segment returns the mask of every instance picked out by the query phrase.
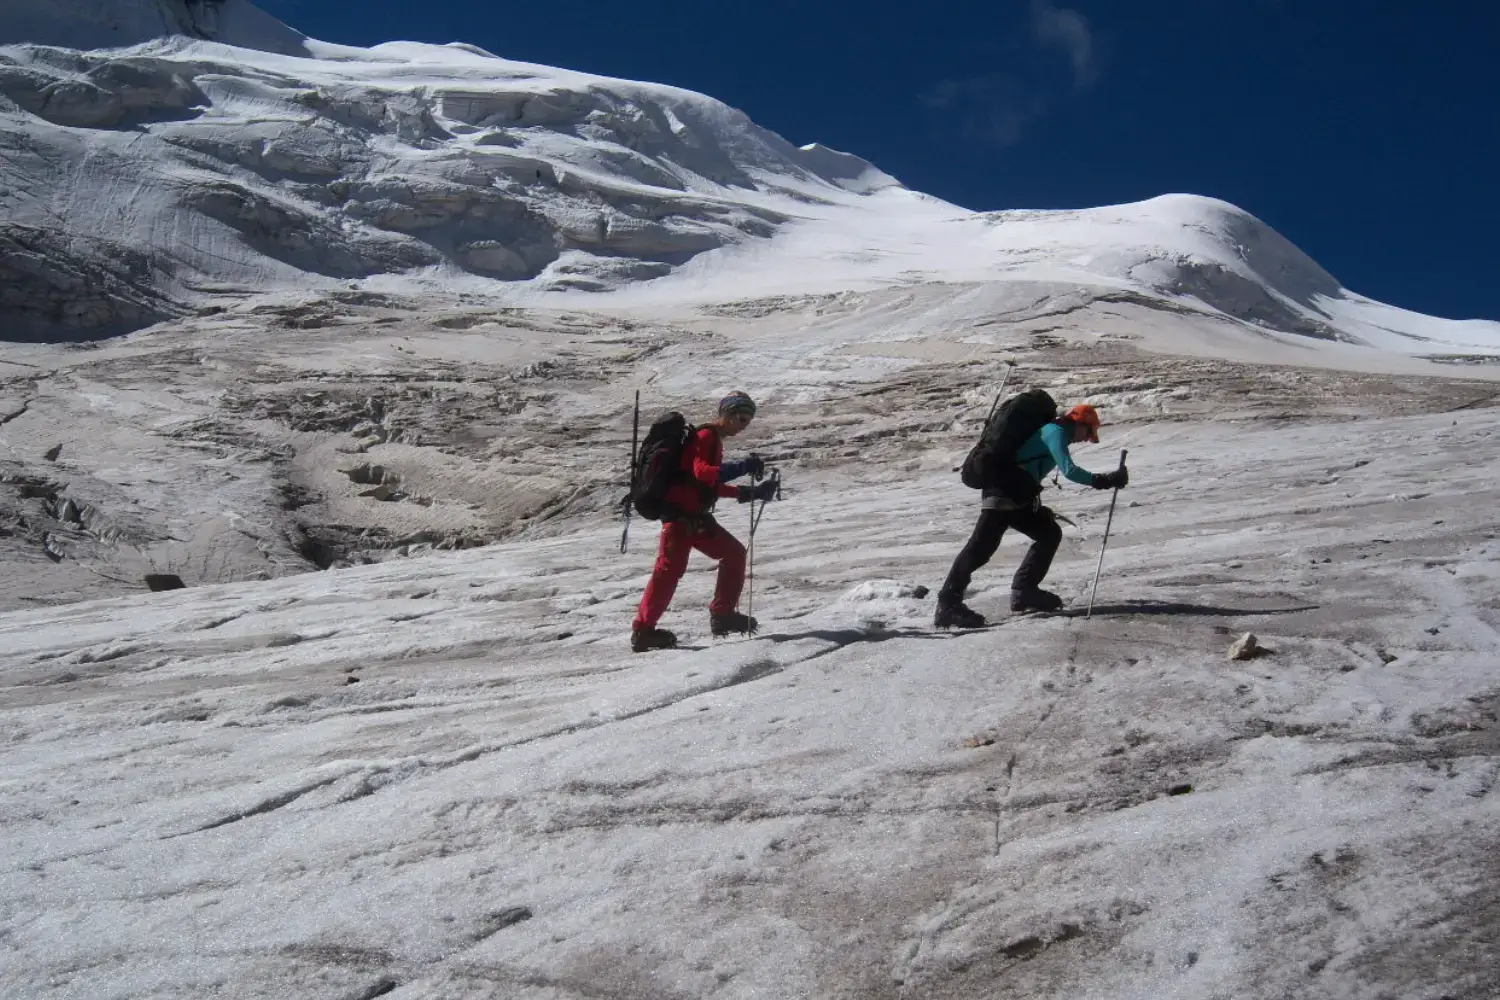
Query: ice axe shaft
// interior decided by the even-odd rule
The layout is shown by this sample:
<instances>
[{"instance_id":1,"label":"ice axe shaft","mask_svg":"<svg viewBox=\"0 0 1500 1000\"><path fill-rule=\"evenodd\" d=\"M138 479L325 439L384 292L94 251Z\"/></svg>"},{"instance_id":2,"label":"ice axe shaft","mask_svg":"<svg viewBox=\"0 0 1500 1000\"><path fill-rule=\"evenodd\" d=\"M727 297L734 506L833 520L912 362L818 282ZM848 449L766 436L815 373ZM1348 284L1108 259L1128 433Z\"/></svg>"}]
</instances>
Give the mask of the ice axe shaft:
<instances>
[{"instance_id":1,"label":"ice axe shaft","mask_svg":"<svg viewBox=\"0 0 1500 1000\"><path fill-rule=\"evenodd\" d=\"M1086 620L1091 617L1103 564L1114 510L1119 491L1118 484L1113 491L1102 542L1101 549L1086 616ZM1124 470L1128 451L1122 448L1120 459L1119 470Z\"/></svg>"},{"instance_id":2,"label":"ice axe shaft","mask_svg":"<svg viewBox=\"0 0 1500 1000\"><path fill-rule=\"evenodd\" d=\"M1003 378L1002 383L993 402L986 420L986 427L993 417L999 406L1011 375L1014 370L1015 366L1014 362L1007 362L1007 369Z\"/></svg>"},{"instance_id":3,"label":"ice axe shaft","mask_svg":"<svg viewBox=\"0 0 1500 1000\"><path fill-rule=\"evenodd\" d=\"M636 389L635 397L631 452L630 459L629 491L623 503L623 514L624 524L620 546L620 553L626 553L628 545L628 536L634 496L637 483L636 456L638 444L640 402L640 390Z\"/></svg>"}]
</instances>

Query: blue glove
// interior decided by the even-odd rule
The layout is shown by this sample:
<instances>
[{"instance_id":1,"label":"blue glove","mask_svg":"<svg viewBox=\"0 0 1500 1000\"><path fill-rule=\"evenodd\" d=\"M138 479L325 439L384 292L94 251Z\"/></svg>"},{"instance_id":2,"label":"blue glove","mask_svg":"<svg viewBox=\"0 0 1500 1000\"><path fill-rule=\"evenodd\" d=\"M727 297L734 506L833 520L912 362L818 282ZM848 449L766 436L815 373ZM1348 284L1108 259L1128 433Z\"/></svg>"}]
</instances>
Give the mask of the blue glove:
<instances>
[{"instance_id":1,"label":"blue glove","mask_svg":"<svg viewBox=\"0 0 1500 1000\"><path fill-rule=\"evenodd\" d=\"M724 483L748 474L757 477L763 474L764 468L764 461L757 456L753 454L743 459L724 462L719 466L719 483Z\"/></svg>"},{"instance_id":2,"label":"blue glove","mask_svg":"<svg viewBox=\"0 0 1500 1000\"><path fill-rule=\"evenodd\" d=\"M769 501L775 499L778 483L773 479L768 479L754 486L742 486L737 488L736 498L739 503L746 503L758 500L763 501Z\"/></svg>"}]
</instances>

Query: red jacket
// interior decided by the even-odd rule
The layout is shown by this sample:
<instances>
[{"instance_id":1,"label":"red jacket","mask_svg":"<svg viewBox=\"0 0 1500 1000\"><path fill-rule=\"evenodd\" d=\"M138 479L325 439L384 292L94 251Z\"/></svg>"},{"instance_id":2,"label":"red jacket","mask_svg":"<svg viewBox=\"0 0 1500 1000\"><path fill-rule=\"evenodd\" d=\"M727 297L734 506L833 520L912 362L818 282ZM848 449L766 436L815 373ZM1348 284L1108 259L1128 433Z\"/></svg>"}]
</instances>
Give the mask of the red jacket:
<instances>
[{"instance_id":1,"label":"red jacket","mask_svg":"<svg viewBox=\"0 0 1500 1000\"><path fill-rule=\"evenodd\" d=\"M680 469L683 475L680 481L669 488L665 500L687 513L702 513L711 509L717 497L737 497L737 487L719 483L720 466L722 462L722 442L715 428L709 426L698 429L683 448Z\"/></svg>"}]
</instances>

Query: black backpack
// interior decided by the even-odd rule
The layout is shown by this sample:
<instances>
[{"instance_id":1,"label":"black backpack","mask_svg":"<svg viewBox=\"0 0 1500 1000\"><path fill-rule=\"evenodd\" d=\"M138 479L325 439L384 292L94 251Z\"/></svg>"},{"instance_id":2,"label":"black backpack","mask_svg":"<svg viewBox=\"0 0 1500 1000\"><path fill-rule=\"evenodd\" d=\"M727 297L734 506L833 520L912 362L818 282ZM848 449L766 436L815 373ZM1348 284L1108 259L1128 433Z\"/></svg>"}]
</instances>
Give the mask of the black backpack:
<instances>
[{"instance_id":1,"label":"black backpack","mask_svg":"<svg viewBox=\"0 0 1500 1000\"><path fill-rule=\"evenodd\" d=\"M695 431L680 412L670 411L657 418L652 424L635 457L631 482L631 501L636 512L646 520L672 520L677 512L675 506L667 502L666 493L681 477L681 459L687 441Z\"/></svg>"},{"instance_id":2,"label":"black backpack","mask_svg":"<svg viewBox=\"0 0 1500 1000\"><path fill-rule=\"evenodd\" d=\"M1042 389L1032 389L1012 397L1001 404L988 420L980 438L967 455L961 470L962 483L970 488L1000 492L1017 500L1030 501L1040 492L1040 486L1015 462L1016 454L1025 442L1047 424L1058 418L1057 403Z\"/></svg>"}]
</instances>

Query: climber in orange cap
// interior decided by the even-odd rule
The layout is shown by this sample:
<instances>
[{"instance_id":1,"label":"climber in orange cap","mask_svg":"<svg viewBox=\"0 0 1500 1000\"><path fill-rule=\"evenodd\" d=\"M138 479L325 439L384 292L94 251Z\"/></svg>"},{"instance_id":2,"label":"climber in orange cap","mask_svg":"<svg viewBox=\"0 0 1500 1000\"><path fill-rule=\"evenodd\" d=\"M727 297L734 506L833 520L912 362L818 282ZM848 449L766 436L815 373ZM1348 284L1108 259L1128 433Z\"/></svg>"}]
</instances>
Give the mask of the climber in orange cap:
<instances>
[{"instance_id":1,"label":"climber in orange cap","mask_svg":"<svg viewBox=\"0 0 1500 1000\"><path fill-rule=\"evenodd\" d=\"M1101 425L1101 421L1097 411L1091 404L1077 404L1059 419L1071 422L1076 427L1085 431L1084 439L1090 443L1099 443L1098 431Z\"/></svg>"},{"instance_id":2,"label":"climber in orange cap","mask_svg":"<svg viewBox=\"0 0 1500 1000\"><path fill-rule=\"evenodd\" d=\"M980 515L969 541L955 560L938 597L934 625L941 628L983 626L986 619L963 603L972 575L994 555L1006 528L1013 528L1033 541L1013 579L1010 602L1011 612L1058 611L1064 603L1058 595L1040 588L1063 536L1051 511L1040 504L1041 480L1055 469L1070 481L1102 490L1126 487L1130 478L1123 464L1116 472L1095 474L1074 463L1068 446L1084 442L1099 443L1100 416L1094 406L1080 403L1059 416L1057 406L1047 393L1037 388L1014 397L992 415L980 444L965 462L978 461L978 480L967 484L983 490Z\"/></svg>"}]
</instances>

